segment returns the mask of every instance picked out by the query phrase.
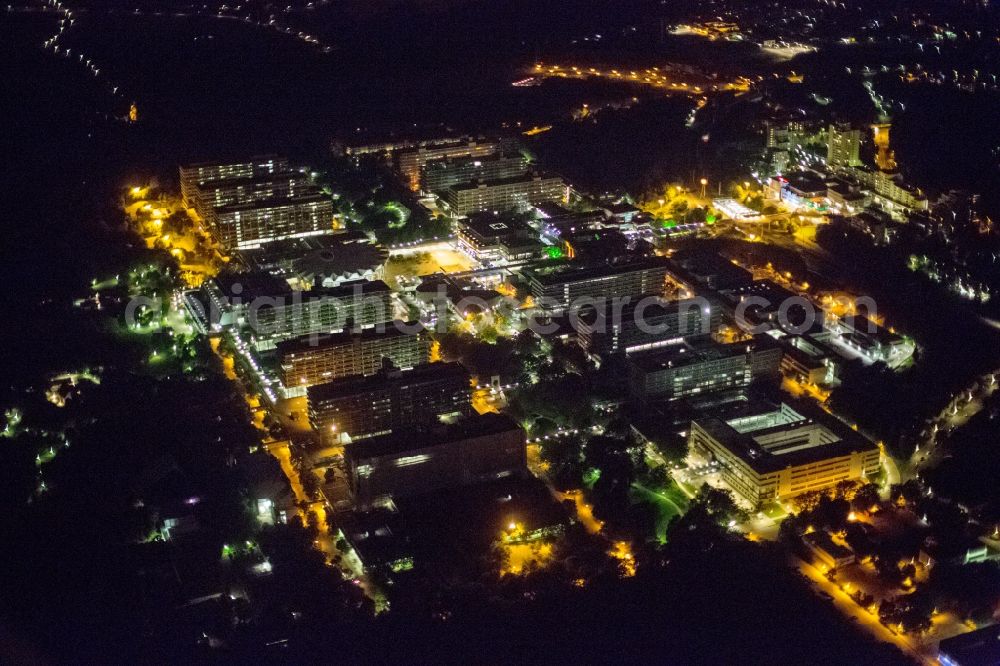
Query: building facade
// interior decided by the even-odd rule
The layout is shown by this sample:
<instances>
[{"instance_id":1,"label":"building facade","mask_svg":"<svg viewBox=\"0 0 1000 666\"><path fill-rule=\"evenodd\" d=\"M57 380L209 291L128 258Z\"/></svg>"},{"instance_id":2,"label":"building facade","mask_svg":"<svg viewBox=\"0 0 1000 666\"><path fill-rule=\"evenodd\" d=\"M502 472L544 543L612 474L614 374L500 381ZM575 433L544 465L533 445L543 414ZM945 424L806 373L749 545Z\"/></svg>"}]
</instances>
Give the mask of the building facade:
<instances>
[{"instance_id":1,"label":"building facade","mask_svg":"<svg viewBox=\"0 0 1000 666\"><path fill-rule=\"evenodd\" d=\"M383 368L386 359L398 368L407 369L430 361L430 338L417 322L402 324L411 332L405 332L397 326L391 326L383 331L372 329L355 332L347 331L319 337L307 336L277 344L277 357L280 368L280 378L288 396L303 395L307 387L350 376L374 374Z\"/></svg>"},{"instance_id":2,"label":"building facade","mask_svg":"<svg viewBox=\"0 0 1000 666\"><path fill-rule=\"evenodd\" d=\"M450 487L462 486L523 473L526 468L526 434L515 421L504 415L489 413L466 419L455 424L371 437L345 446L345 459L350 484L357 506L368 506L386 498L402 498Z\"/></svg>"},{"instance_id":3,"label":"building facade","mask_svg":"<svg viewBox=\"0 0 1000 666\"><path fill-rule=\"evenodd\" d=\"M186 206L193 209L224 248L231 251L254 248L273 241L330 233L333 229L333 204L306 175L290 169L287 157L265 156L245 162L225 164L200 164L180 167L182 197Z\"/></svg>"},{"instance_id":4,"label":"building facade","mask_svg":"<svg viewBox=\"0 0 1000 666\"><path fill-rule=\"evenodd\" d=\"M333 288L316 288L306 291L292 290L285 281L266 274L224 274L205 283L201 289L209 311L200 313L198 319L206 317L208 330L237 329L247 334L256 348L262 351L271 349L279 342L303 336L313 336L342 330L348 327L364 329L393 321L394 308L391 289L382 281L361 281L345 283Z\"/></svg>"},{"instance_id":5,"label":"building facade","mask_svg":"<svg viewBox=\"0 0 1000 666\"><path fill-rule=\"evenodd\" d=\"M832 167L841 166L859 166L863 163L860 158L861 130L844 124L831 124L828 131L827 164Z\"/></svg>"},{"instance_id":6,"label":"building facade","mask_svg":"<svg viewBox=\"0 0 1000 666\"><path fill-rule=\"evenodd\" d=\"M455 215L465 215L480 211L528 211L533 205L545 202L564 202L568 200L569 189L561 177L537 174L527 174L521 176L455 185L444 192L444 199Z\"/></svg>"},{"instance_id":7,"label":"building facade","mask_svg":"<svg viewBox=\"0 0 1000 666\"><path fill-rule=\"evenodd\" d=\"M567 264L563 264L550 268L533 268L522 271L522 275L537 306L547 309L564 309L580 298L607 299L630 296L653 295L663 295L670 270L669 260L659 257L647 257L620 263L581 267Z\"/></svg>"},{"instance_id":8,"label":"building facade","mask_svg":"<svg viewBox=\"0 0 1000 666\"><path fill-rule=\"evenodd\" d=\"M456 185L478 181L486 181L511 178L523 175L528 169L527 161L522 155L493 155L461 157L430 161L421 167L421 189L430 192L442 192Z\"/></svg>"},{"instance_id":9,"label":"building facade","mask_svg":"<svg viewBox=\"0 0 1000 666\"><path fill-rule=\"evenodd\" d=\"M202 163L179 167L183 203L186 207L195 208L199 199L198 190L206 183L222 181L246 180L258 178L267 179L275 175L290 172L289 159L275 155L264 155L242 162L222 164L218 163Z\"/></svg>"},{"instance_id":10,"label":"building facade","mask_svg":"<svg viewBox=\"0 0 1000 666\"><path fill-rule=\"evenodd\" d=\"M471 140L435 145L427 145L401 151L397 155L398 169L413 191L421 190L421 169L428 163L439 160L470 157L479 158L495 154L499 149L499 143L491 141L481 142Z\"/></svg>"},{"instance_id":11,"label":"building facade","mask_svg":"<svg viewBox=\"0 0 1000 666\"><path fill-rule=\"evenodd\" d=\"M332 200L321 194L314 193L301 196L267 199L229 205L217 208L209 208L204 219L221 245L229 250L253 249L270 242L321 235L332 232L334 212Z\"/></svg>"},{"instance_id":12,"label":"building facade","mask_svg":"<svg viewBox=\"0 0 1000 666\"><path fill-rule=\"evenodd\" d=\"M634 300L619 310L610 305L581 313L581 322L577 332L580 345L588 353L600 356L609 354L642 352L681 342L684 337L708 335L718 329L721 318L720 310L703 299L687 299L672 301L658 299L639 306Z\"/></svg>"},{"instance_id":13,"label":"building facade","mask_svg":"<svg viewBox=\"0 0 1000 666\"><path fill-rule=\"evenodd\" d=\"M822 490L833 486L842 481L856 481L877 476L880 466L880 451L877 446L835 418L817 409L782 405L724 421L717 418L698 419L692 422L688 437L690 449L719 463L724 481L739 495L756 508L768 502L784 500L806 492Z\"/></svg>"},{"instance_id":14,"label":"building facade","mask_svg":"<svg viewBox=\"0 0 1000 666\"><path fill-rule=\"evenodd\" d=\"M315 430L324 436L347 434L353 440L389 433L399 428L435 422L446 416L467 416L471 414L471 376L459 363L433 363L415 366L411 371L388 367L371 376L356 375L309 387L307 391L310 422Z\"/></svg>"},{"instance_id":15,"label":"building facade","mask_svg":"<svg viewBox=\"0 0 1000 666\"><path fill-rule=\"evenodd\" d=\"M708 340L697 344L684 343L641 354L629 355L628 360L629 386L632 397L643 403L655 400L669 401L747 387L756 379L764 377L778 377L783 352L777 342L766 336L759 336L751 341L722 345Z\"/></svg>"}]
</instances>

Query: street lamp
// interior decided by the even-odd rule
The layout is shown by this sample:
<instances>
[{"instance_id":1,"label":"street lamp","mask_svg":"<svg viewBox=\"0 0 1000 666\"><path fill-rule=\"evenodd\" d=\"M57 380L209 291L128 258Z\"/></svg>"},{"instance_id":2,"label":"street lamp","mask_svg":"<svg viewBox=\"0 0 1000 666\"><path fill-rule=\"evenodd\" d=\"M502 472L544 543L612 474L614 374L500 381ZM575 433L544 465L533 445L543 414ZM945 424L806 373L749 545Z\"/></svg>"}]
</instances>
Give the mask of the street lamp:
<instances>
[{"instance_id":1,"label":"street lamp","mask_svg":"<svg viewBox=\"0 0 1000 666\"><path fill-rule=\"evenodd\" d=\"M706 187L708 183L707 179L703 177L703 178L700 179L701 191L701 197L705 199L706 193Z\"/></svg>"}]
</instances>

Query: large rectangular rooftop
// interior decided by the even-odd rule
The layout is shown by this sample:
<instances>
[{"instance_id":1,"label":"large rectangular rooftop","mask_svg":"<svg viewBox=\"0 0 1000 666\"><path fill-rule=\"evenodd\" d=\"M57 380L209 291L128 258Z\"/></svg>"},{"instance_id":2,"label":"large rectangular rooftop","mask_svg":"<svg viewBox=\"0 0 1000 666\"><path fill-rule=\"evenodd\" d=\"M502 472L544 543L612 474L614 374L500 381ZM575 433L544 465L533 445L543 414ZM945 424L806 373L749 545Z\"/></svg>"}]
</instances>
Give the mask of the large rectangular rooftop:
<instances>
[{"instance_id":1,"label":"large rectangular rooftop","mask_svg":"<svg viewBox=\"0 0 1000 666\"><path fill-rule=\"evenodd\" d=\"M867 450L876 450L877 446L834 417L803 403L797 403L794 409L787 404L783 403L767 411L750 414L726 421L713 417L695 419L698 426L759 474L766 474L788 467L794 467Z\"/></svg>"},{"instance_id":2,"label":"large rectangular rooftop","mask_svg":"<svg viewBox=\"0 0 1000 666\"><path fill-rule=\"evenodd\" d=\"M428 428L417 428L374 437L352 443L346 447L345 455L356 460L375 458L428 448L445 443L508 432L514 430L520 430L520 426L508 416L494 413L487 413L462 420L456 423L436 425Z\"/></svg>"}]
</instances>

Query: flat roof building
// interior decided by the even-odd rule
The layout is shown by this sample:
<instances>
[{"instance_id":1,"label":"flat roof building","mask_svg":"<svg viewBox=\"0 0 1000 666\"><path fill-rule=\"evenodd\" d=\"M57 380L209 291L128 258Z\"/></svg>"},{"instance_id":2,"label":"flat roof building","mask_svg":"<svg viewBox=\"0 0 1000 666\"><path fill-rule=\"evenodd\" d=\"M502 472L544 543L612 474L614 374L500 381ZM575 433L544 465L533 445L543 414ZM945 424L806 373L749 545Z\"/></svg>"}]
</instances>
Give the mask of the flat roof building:
<instances>
[{"instance_id":1,"label":"flat roof building","mask_svg":"<svg viewBox=\"0 0 1000 666\"><path fill-rule=\"evenodd\" d=\"M873 321L862 315L849 315L831 322L829 328L836 335L835 340L867 358L870 361L889 361L902 352L906 347L906 340L901 336L879 325Z\"/></svg>"},{"instance_id":2,"label":"flat roof building","mask_svg":"<svg viewBox=\"0 0 1000 666\"><path fill-rule=\"evenodd\" d=\"M331 200L319 191L292 196L271 198L207 209L203 217L221 245L229 250L254 248L273 241L321 235L333 232L333 205Z\"/></svg>"},{"instance_id":3,"label":"flat roof building","mask_svg":"<svg viewBox=\"0 0 1000 666\"><path fill-rule=\"evenodd\" d=\"M1000 624L995 624L942 640L939 645L938 660L942 666L995 666L1000 663Z\"/></svg>"},{"instance_id":4,"label":"flat roof building","mask_svg":"<svg viewBox=\"0 0 1000 666\"><path fill-rule=\"evenodd\" d=\"M393 320L392 292L382 281L356 281L329 288L316 288L306 291L292 290L287 282L268 274L256 273L223 274L205 283L202 287L210 312L206 313L211 330L234 328L248 332L258 350L272 349L276 342L293 338L333 332L348 328L370 328Z\"/></svg>"},{"instance_id":5,"label":"flat roof building","mask_svg":"<svg viewBox=\"0 0 1000 666\"><path fill-rule=\"evenodd\" d=\"M750 341L723 345L710 340L686 342L643 353L628 356L629 387L631 396L642 403L658 400L669 401L748 387L756 378L779 376L782 353L780 346L768 336L758 336Z\"/></svg>"},{"instance_id":6,"label":"flat roof building","mask_svg":"<svg viewBox=\"0 0 1000 666\"><path fill-rule=\"evenodd\" d=\"M626 353L631 354L680 343L684 337L706 336L718 329L721 317L719 308L713 307L705 299L686 299L671 301L659 297L645 302L633 301L620 308L615 307L611 304L585 309L580 314L581 321L578 332L579 343L588 353L600 356L609 354Z\"/></svg>"},{"instance_id":7,"label":"flat roof building","mask_svg":"<svg viewBox=\"0 0 1000 666\"><path fill-rule=\"evenodd\" d=\"M806 299L769 280L757 280L745 286L724 291L722 296L731 310L731 314L740 327L755 332L764 332L777 329L788 333L801 334L822 331L825 319L825 312Z\"/></svg>"},{"instance_id":8,"label":"flat roof building","mask_svg":"<svg viewBox=\"0 0 1000 666\"><path fill-rule=\"evenodd\" d=\"M276 174L286 173L290 171L289 160L285 157L274 155L262 155L242 162L228 163L200 163L179 167L182 198L185 207L194 208L198 195L197 189L204 183L239 179L267 178Z\"/></svg>"},{"instance_id":9,"label":"flat roof building","mask_svg":"<svg viewBox=\"0 0 1000 666\"><path fill-rule=\"evenodd\" d=\"M370 329L357 332L347 331L321 336L306 336L277 343L276 349L281 379L287 395L303 395L307 387L354 375L371 375L383 368L385 358L398 368L407 369L429 362L430 341L426 332L418 322L398 322L384 330Z\"/></svg>"},{"instance_id":10,"label":"flat roof building","mask_svg":"<svg viewBox=\"0 0 1000 666\"><path fill-rule=\"evenodd\" d=\"M804 403L792 407L784 403L776 407L724 421L713 417L696 418L692 423L688 438L689 446L699 453L717 461L721 468L723 480L737 493L756 508L769 501L789 499L805 492L823 490L840 482L871 478L878 474L880 466L880 450L876 445L834 417Z\"/></svg>"},{"instance_id":11,"label":"flat roof building","mask_svg":"<svg viewBox=\"0 0 1000 666\"><path fill-rule=\"evenodd\" d=\"M457 223L457 238L459 248L479 261L502 262L521 261L537 257L541 252L543 246L536 232L525 222L511 215L502 215L491 212L481 212L473 214Z\"/></svg>"},{"instance_id":12,"label":"flat roof building","mask_svg":"<svg viewBox=\"0 0 1000 666\"><path fill-rule=\"evenodd\" d=\"M398 169L412 190L417 191L421 189L421 170L427 164L434 161L452 158L475 157L479 158L494 154L499 150L499 143L493 141L479 142L472 140L464 140L431 145L423 145L410 149L400 151L397 155Z\"/></svg>"},{"instance_id":13,"label":"flat roof building","mask_svg":"<svg viewBox=\"0 0 1000 666\"><path fill-rule=\"evenodd\" d=\"M529 173L511 178L498 179L459 184L455 185L445 191L443 197L453 213L457 215L466 215L479 211L526 211L536 204L548 201L567 201L569 194L569 188L559 176Z\"/></svg>"},{"instance_id":14,"label":"flat roof building","mask_svg":"<svg viewBox=\"0 0 1000 666\"><path fill-rule=\"evenodd\" d=\"M274 242L259 248L240 252L243 261L255 271L267 272L307 288L312 286L335 287L347 282L382 280L384 264L388 261L388 250L379 244L371 242L366 235L347 232L331 235L292 239Z\"/></svg>"},{"instance_id":15,"label":"flat roof building","mask_svg":"<svg viewBox=\"0 0 1000 666\"><path fill-rule=\"evenodd\" d=\"M408 371L388 366L371 376L355 375L307 388L309 418L313 428L323 436L347 434L353 440L389 433L399 428L437 422L444 416L467 416L471 414L471 376L459 363L432 363L418 365Z\"/></svg>"},{"instance_id":16,"label":"flat roof building","mask_svg":"<svg viewBox=\"0 0 1000 666\"><path fill-rule=\"evenodd\" d=\"M333 203L307 176L290 169L287 157L266 156L243 162L224 164L199 164L180 167L182 197L185 205L194 210L225 249L230 250L254 248L273 241L332 233L333 227Z\"/></svg>"},{"instance_id":17,"label":"flat roof building","mask_svg":"<svg viewBox=\"0 0 1000 666\"><path fill-rule=\"evenodd\" d=\"M521 155L492 154L481 156L452 157L428 162L421 167L421 189L430 192L442 192L456 185L477 181L486 181L511 178L521 176L528 171L528 161Z\"/></svg>"},{"instance_id":18,"label":"flat roof building","mask_svg":"<svg viewBox=\"0 0 1000 666\"><path fill-rule=\"evenodd\" d=\"M750 286L753 280L752 273L716 253L702 250L679 250L670 257L671 261L675 264L675 272L688 282L713 290L728 290L746 288Z\"/></svg>"},{"instance_id":19,"label":"flat roof building","mask_svg":"<svg viewBox=\"0 0 1000 666\"><path fill-rule=\"evenodd\" d=\"M580 265L564 263L546 267L524 269L522 275L537 306L547 309L563 309L571 305L574 300L582 297L599 298L635 297L645 295L661 296L665 292L667 280L671 276L669 260L659 257L644 257L620 262L594 265Z\"/></svg>"},{"instance_id":20,"label":"flat roof building","mask_svg":"<svg viewBox=\"0 0 1000 666\"><path fill-rule=\"evenodd\" d=\"M831 383L836 376L837 366L835 353L824 344L811 336L790 335L779 340L783 347L783 355L781 363L781 368L783 373L798 380L817 385Z\"/></svg>"},{"instance_id":21,"label":"flat roof building","mask_svg":"<svg viewBox=\"0 0 1000 666\"><path fill-rule=\"evenodd\" d=\"M520 426L508 416L489 413L467 418L454 424L415 429L373 437L345 446L345 459L350 484L356 504L367 507L386 498L407 497L445 488L472 484L522 473L526 470L526 437Z\"/></svg>"},{"instance_id":22,"label":"flat roof building","mask_svg":"<svg viewBox=\"0 0 1000 666\"><path fill-rule=\"evenodd\" d=\"M803 542L813 553L818 560L830 568L835 568L849 565L855 561L855 554L848 546L835 542L829 532L825 530L818 530L803 535Z\"/></svg>"}]
</instances>

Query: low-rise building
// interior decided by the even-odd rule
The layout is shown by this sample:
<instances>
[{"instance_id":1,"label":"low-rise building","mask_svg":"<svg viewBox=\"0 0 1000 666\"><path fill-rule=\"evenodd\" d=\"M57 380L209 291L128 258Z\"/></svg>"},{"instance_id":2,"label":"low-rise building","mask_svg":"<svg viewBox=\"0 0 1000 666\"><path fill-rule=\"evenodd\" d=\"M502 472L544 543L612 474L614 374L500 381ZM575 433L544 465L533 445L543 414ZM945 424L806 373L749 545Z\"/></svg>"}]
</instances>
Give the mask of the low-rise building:
<instances>
[{"instance_id":1,"label":"low-rise building","mask_svg":"<svg viewBox=\"0 0 1000 666\"><path fill-rule=\"evenodd\" d=\"M1000 663L1000 624L995 624L942 640L939 645L938 660L942 666L995 666Z\"/></svg>"},{"instance_id":2,"label":"low-rise building","mask_svg":"<svg viewBox=\"0 0 1000 666\"><path fill-rule=\"evenodd\" d=\"M674 265L674 272L685 281L712 290L728 290L748 288L753 282L752 273L716 253L702 250L679 250L670 257Z\"/></svg>"},{"instance_id":3,"label":"low-rise building","mask_svg":"<svg viewBox=\"0 0 1000 666\"><path fill-rule=\"evenodd\" d=\"M871 198L861 188L858 184L843 178L833 178L827 181L827 199L831 212L842 215L852 215L862 212L871 202Z\"/></svg>"},{"instance_id":4,"label":"low-rise building","mask_svg":"<svg viewBox=\"0 0 1000 666\"><path fill-rule=\"evenodd\" d=\"M925 538L918 552L917 561L928 569L938 564L964 565L985 562L989 557L990 551L986 544L978 539L969 536L963 537L950 536L946 539L940 539L933 535Z\"/></svg>"},{"instance_id":5,"label":"low-rise building","mask_svg":"<svg viewBox=\"0 0 1000 666\"><path fill-rule=\"evenodd\" d=\"M836 336L836 340L845 345L850 349L862 355L870 361L888 361L902 353L906 346L905 338L879 325L861 314L841 318L831 322L829 328Z\"/></svg>"},{"instance_id":6,"label":"low-rise building","mask_svg":"<svg viewBox=\"0 0 1000 666\"><path fill-rule=\"evenodd\" d=\"M897 235L901 225L897 224L889 215L876 209L872 208L850 216L844 219L844 223L849 227L870 237L871 241L874 245L885 245L890 243Z\"/></svg>"},{"instance_id":7,"label":"low-rise building","mask_svg":"<svg viewBox=\"0 0 1000 666\"><path fill-rule=\"evenodd\" d=\"M372 437L345 446L345 458L351 487L357 506L369 506L384 499L417 495L445 488L471 484L523 473L526 468L526 434L515 421L504 415L489 413L468 418L453 424L447 424Z\"/></svg>"},{"instance_id":8,"label":"low-rise building","mask_svg":"<svg viewBox=\"0 0 1000 666\"><path fill-rule=\"evenodd\" d=\"M819 561L831 569L852 564L855 560L855 554L848 546L836 543L828 532L824 530L819 530L808 533L803 536L803 541Z\"/></svg>"},{"instance_id":9,"label":"low-rise building","mask_svg":"<svg viewBox=\"0 0 1000 666\"><path fill-rule=\"evenodd\" d=\"M876 445L834 417L810 405L797 403L795 408L784 404L727 420L711 417L698 418L692 422L688 438L689 446L697 452L719 462L724 481L739 495L756 508L770 501L787 499L806 492L827 489L842 481L861 480L876 477L880 467L880 450Z\"/></svg>"},{"instance_id":10,"label":"low-rise building","mask_svg":"<svg viewBox=\"0 0 1000 666\"><path fill-rule=\"evenodd\" d=\"M810 336L789 335L779 340L783 347L783 354L781 364L781 369L784 374L797 380L817 385L830 383L835 379L837 369L836 354L820 341Z\"/></svg>"},{"instance_id":11,"label":"low-rise building","mask_svg":"<svg viewBox=\"0 0 1000 666\"><path fill-rule=\"evenodd\" d=\"M307 289L313 286L335 287L348 282L382 280L384 264L388 261L388 250L379 244L372 242L362 234L344 232L334 235L310 237L273 242L259 248L240 252L244 262L255 270L268 272Z\"/></svg>"},{"instance_id":12,"label":"low-rise building","mask_svg":"<svg viewBox=\"0 0 1000 666\"><path fill-rule=\"evenodd\" d=\"M536 232L522 220L510 215L502 215L491 212L479 212L472 215L458 222L457 229L458 247L477 260L483 262L508 262L522 261L535 258L540 254L543 247Z\"/></svg>"},{"instance_id":13,"label":"low-rise building","mask_svg":"<svg viewBox=\"0 0 1000 666\"><path fill-rule=\"evenodd\" d=\"M798 171L773 178L770 185L771 191L777 191L779 199L796 208L803 207L818 210L826 210L828 188L825 178L820 174L813 171Z\"/></svg>"},{"instance_id":14,"label":"low-rise building","mask_svg":"<svg viewBox=\"0 0 1000 666\"><path fill-rule=\"evenodd\" d=\"M757 280L748 285L724 291L723 297L731 315L740 327L756 334L774 330L797 334L820 332L823 328L826 313L805 298L794 293L770 280Z\"/></svg>"}]
</instances>

